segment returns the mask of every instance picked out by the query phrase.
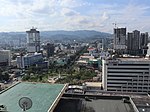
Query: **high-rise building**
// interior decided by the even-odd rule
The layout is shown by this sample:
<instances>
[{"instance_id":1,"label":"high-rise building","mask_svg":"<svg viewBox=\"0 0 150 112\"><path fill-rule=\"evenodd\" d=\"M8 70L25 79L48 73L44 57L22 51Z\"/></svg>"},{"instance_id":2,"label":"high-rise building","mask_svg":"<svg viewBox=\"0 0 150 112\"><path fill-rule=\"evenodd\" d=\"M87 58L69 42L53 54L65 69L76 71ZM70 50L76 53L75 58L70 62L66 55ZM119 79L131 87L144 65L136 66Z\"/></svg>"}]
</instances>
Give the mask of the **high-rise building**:
<instances>
[{"instance_id":1,"label":"high-rise building","mask_svg":"<svg viewBox=\"0 0 150 112\"><path fill-rule=\"evenodd\" d=\"M117 52L124 52L124 51L126 48L126 28L114 28L114 50Z\"/></svg>"},{"instance_id":2,"label":"high-rise building","mask_svg":"<svg viewBox=\"0 0 150 112\"><path fill-rule=\"evenodd\" d=\"M147 54L148 46L147 47L148 43L148 35L149 37L148 32L145 33L141 33L141 44L142 54L145 55Z\"/></svg>"},{"instance_id":3,"label":"high-rise building","mask_svg":"<svg viewBox=\"0 0 150 112\"><path fill-rule=\"evenodd\" d=\"M147 32L145 33L141 33L140 35L140 31L136 30L135 30L131 33L128 32L126 44L127 44L127 50L129 54L134 55L145 55L147 51L147 50L148 46L147 48L148 40L148 33Z\"/></svg>"},{"instance_id":4,"label":"high-rise building","mask_svg":"<svg viewBox=\"0 0 150 112\"><path fill-rule=\"evenodd\" d=\"M143 47L147 46L148 42L148 32L144 33L141 33L141 47Z\"/></svg>"},{"instance_id":5,"label":"high-rise building","mask_svg":"<svg viewBox=\"0 0 150 112\"><path fill-rule=\"evenodd\" d=\"M10 50L0 50L0 66L9 66L11 61L11 55Z\"/></svg>"},{"instance_id":6,"label":"high-rise building","mask_svg":"<svg viewBox=\"0 0 150 112\"><path fill-rule=\"evenodd\" d=\"M133 40L132 44L133 48L131 49L136 50L137 50L141 49L141 45L140 42L141 44L140 39L140 31L136 30L134 30L133 33Z\"/></svg>"},{"instance_id":7,"label":"high-rise building","mask_svg":"<svg viewBox=\"0 0 150 112\"><path fill-rule=\"evenodd\" d=\"M130 52L132 49L133 37L133 33L129 33L128 31L127 38L127 43L126 41L127 46L127 50Z\"/></svg>"},{"instance_id":8,"label":"high-rise building","mask_svg":"<svg viewBox=\"0 0 150 112\"><path fill-rule=\"evenodd\" d=\"M140 58L136 57L132 58L126 57L128 58L120 58L107 60L103 60L102 63L102 78L103 76L102 82L104 90L109 91L114 91L131 92L150 92L150 59Z\"/></svg>"},{"instance_id":9,"label":"high-rise building","mask_svg":"<svg viewBox=\"0 0 150 112\"><path fill-rule=\"evenodd\" d=\"M54 54L54 50L55 50L54 44L47 43L46 47L46 51L47 57L48 58Z\"/></svg>"},{"instance_id":10,"label":"high-rise building","mask_svg":"<svg viewBox=\"0 0 150 112\"><path fill-rule=\"evenodd\" d=\"M40 52L40 32L38 31L34 28L33 28L28 31L26 31L27 35L27 52L29 53Z\"/></svg>"}]
</instances>

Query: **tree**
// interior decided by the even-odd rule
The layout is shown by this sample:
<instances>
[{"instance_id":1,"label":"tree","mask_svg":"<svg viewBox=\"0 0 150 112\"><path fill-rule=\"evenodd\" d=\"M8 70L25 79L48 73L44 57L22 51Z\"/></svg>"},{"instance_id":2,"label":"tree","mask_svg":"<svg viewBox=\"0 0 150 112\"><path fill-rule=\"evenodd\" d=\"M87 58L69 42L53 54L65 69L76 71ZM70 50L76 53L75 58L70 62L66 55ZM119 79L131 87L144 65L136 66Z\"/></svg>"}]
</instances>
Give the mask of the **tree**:
<instances>
[{"instance_id":1,"label":"tree","mask_svg":"<svg viewBox=\"0 0 150 112\"><path fill-rule=\"evenodd\" d=\"M3 72L2 68L0 68L0 80L2 80L2 72Z\"/></svg>"},{"instance_id":2,"label":"tree","mask_svg":"<svg viewBox=\"0 0 150 112\"><path fill-rule=\"evenodd\" d=\"M22 80L25 81L30 79L30 75L28 74L24 76L23 76Z\"/></svg>"},{"instance_id":3,"label":"tree","mask_svg":"<svg viewBox=\"0 0 150 112\"><path fill-rule=\"evenodd\" d=\"M27 75L31 75L29 74L33 73L33 71L31 67L29 67L29 69L27 71Z\"/></svg>"},{"instance_id":4,"label":"tree","mask_svg":"<svg viewBox=\"0 0 150 112\"><path fill-rule=\"evenodd\" d=\"M3 72L2 75L3 80L8 81L9 79L9 73L7 72Z\"/></svg>"},{"instance_id":5,"label":"tree","mask_svg":"<svg viewBox=\"0 0 150 112\"><path fill-rule=\"evenodd\" d=\"M15 53L12 57L12 60L14 60L18 57L17 56Z\"/></svg>"},{"instance_id":6,"label":"tree","mask_svg":"<svg viewBox=\"0 0 150 112\"><path fill-rule=\"evenodd\" d=\"M41 74L39 77L39 81L42 81L43 78Z\"/></svg>"}]
</instances>

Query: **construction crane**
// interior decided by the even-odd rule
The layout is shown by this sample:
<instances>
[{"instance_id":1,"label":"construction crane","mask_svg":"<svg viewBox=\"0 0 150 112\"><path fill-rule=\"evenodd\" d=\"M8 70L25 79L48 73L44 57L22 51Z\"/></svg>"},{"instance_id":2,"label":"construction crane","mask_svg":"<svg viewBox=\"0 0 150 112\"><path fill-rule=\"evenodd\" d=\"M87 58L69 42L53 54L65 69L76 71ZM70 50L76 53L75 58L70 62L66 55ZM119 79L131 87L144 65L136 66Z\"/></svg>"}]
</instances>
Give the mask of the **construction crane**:
<instances>
[{"instance_id":1,"label":"construction crane","mask_svg":"<svg viewBox=\"0 0 150 112\"><path fill-rule=\"evenodd\" d=\"M38 28L33 26L31 27L25 27L25 29L36 29Z\"/></svg>"},{"instance_id":2,"label":"construction crane","mask_svg":"<svg viewBox=\"0 0 150 112\"><path fill-rule=\"evenodd\" d=\"M117 24L116 22L115 22L111 24L115 25L114 26L115 29Z\"/></svg>"}]
</instances>

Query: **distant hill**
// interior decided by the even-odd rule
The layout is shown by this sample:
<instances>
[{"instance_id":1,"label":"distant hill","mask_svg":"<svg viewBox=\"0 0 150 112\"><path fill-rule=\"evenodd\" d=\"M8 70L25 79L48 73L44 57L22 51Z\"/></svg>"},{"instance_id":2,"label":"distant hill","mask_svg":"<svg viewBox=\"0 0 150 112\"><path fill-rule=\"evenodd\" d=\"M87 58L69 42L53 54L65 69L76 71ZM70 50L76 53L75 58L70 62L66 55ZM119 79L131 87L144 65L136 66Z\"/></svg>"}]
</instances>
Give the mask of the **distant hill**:
<instances>
[{"instance_id":1,"label":"distant hill","mask_svg":"<svg viewBox=\"0 0 150 112\"><path fill-rule=\"evenodd\" d=\"M41 32L41 36L49 38L61 38L59 37L68 38L88 38L97 37L101 38L110 37L111 35L112 34L101 32L100 32L92 30L84 30L70 31L65 31L62 30L58 31L45 31Z\"/></svg>"},{"instance_id":2,"label":"distant hill","mask_svg":"<svg viewBox=\"0 0 150 112\"><path fill-rule=\"evenodd\" d=\"M112 37L112 35L108 33L95 31L93 30L84 30L70 31L66 31L60 30L58 31L42 31L40 32L41 38L41 40L44 39L58 40L67 39L85 39L89 38L87 39L98 38L103 38ZM21 38L22 41L26 41L26 32L11 32L3 33L5 32L0 32L0 40L4 41L3 40L7 41L16 40L17 40Z\"/></svg>"}]
</instances>

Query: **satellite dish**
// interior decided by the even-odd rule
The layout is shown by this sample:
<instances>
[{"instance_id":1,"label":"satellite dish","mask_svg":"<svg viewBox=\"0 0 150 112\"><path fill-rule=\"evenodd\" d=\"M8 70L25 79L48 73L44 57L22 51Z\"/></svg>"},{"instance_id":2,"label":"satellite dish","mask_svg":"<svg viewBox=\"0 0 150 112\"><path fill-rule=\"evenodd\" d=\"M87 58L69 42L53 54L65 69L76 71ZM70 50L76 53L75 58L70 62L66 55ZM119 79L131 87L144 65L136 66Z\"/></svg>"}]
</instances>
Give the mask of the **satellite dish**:
<instances>
[{"instance_id":1,"label":"satellite dish","mask_svg":"<svg viewBox=\"0 0 150 112\"><path fill-rule=\"evenodd\" d=\"M32 106L32 100L30 98L26 97L22 97L19 101L19 105L23 110L24 111L25 111L31 108Z\"/></svg>"}]
</instances>

